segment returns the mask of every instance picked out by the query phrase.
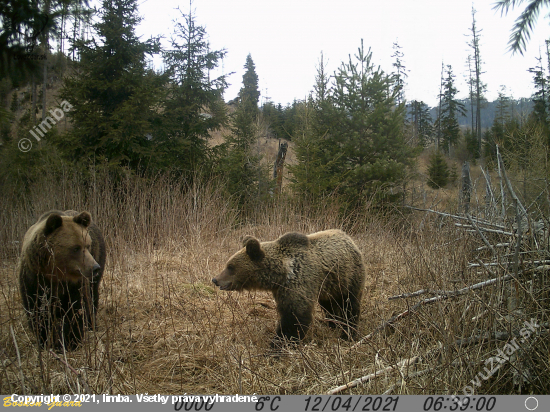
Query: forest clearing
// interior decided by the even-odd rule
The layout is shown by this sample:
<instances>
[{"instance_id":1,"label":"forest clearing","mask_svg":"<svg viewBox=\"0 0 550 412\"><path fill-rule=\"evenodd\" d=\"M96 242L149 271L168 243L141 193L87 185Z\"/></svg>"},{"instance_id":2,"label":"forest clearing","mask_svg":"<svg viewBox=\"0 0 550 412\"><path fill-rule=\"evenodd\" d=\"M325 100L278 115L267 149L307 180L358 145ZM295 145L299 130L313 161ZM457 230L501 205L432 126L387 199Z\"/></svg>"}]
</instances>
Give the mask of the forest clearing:
<instances>
[{"instance_id":1,"label":"forest clearing","mask_svg":"<svg viewBox=\"0 0 550 412\"><path fill-rule=\"evenodd\" d=\"M160 36L144 40L135 31L140 19L137 0L103 0L99 10L79 1L53 2L14 0L0 10L0 179L0 393L13 394L297 394L550 394L550 239L550 47L528 71L535 89L531 97L513 98L502 85L497 99L488 103L476 11L472 4L467 46L467 98L458 99L456 68L442 61L436 108L406 96L409 72L401 45L393 43L391 70L383 70L364 38L333 73L328 71L328 59L321 52L310 94L285 106L262 94L252 54L246 55L240 91L235 99L226 101L230 73L223 67L228 50L212 48L205 27L198 24L191 3L189 13L176 9L171 38L162 45ZM363 254L365 276L357 340L342 340L334 322L316 304L312 324L304 340L274 353L269 345L277 330L278 312L272 293L219 290L212 280L224 270L229 257L242 248L246 235L270 242L289 232L308 234L330 229L342 229L359 279L363 280L358 250ZM103 269L91 256L91 220L104 234L106 255L95 330L88 330L77 349L41 347L27 322L26 295L20 293L18 266L27 229L47 210L76 211L72 223L80 232L74 255L88 257L88 270L71 273L79 281ZM523 51L533 22L523 14L526 25L514 27L510 48ZM38 235L45 246L34 249L56 261L46 237L63 225L60 215ZM28 274L31 281L63 270L51 265ZM517 2L504 0L499 5L503 14ZM162 58L162 69L154 68L152 57Z\"/></svg>"},{"instance_id":2,"label":"forest clearing","mask_svg":"<svg viewBox=\"0 0 550 412\"><path fill-rule=\"evenodd\" d=\"M480 236L455 225L452 219L432 213L393 213L385 217L358 215L343 221L334 205L321 209L279 198L242 220L213 182L171 183L162 178L144 187L138 179L129 179L117 190L100 176L88 186L75 175L60 182L43 177L13 209L2 211L2 244L0 332L4 371L0 375L0 390L4 393L95 393L122 394L145 393L306 394L325 393L358 378L379 373L348 392L359 394L407 394L462 393L497 350L503 348L527 321L538 324L521 347L490 379L481 380L474 393L548 392L548 265L529 261L547 259L546 255L524 257L518 270L528 276L513 284L517 308L508 312L509 284L502 279L513 270L504 265L487 267L485 272L469 263L492 257ZM308 233L330 228L342 228L350 234L364 255L367 273L359 335L371 337L355 343L340 340L338 332L328 328L318 307L314 323L302 345L288 348L280 358L266 356L278 317L270 293L218 291L211 282L247 234L269 241L289 231ZM43 210L67 208L67 203L79 210L89 210L106 237L108 257L101 291L97 332L89 332L81 347L71 352L40 351L28 327L18 288L16 265L19 240L34 217ZM498 284L418 305L427 297L439 296L444 291L456 291L500 276ZM495 242L506 235L489 234ZM424 290L407 298L403 294Z\"/></svg>"}]
</instances>

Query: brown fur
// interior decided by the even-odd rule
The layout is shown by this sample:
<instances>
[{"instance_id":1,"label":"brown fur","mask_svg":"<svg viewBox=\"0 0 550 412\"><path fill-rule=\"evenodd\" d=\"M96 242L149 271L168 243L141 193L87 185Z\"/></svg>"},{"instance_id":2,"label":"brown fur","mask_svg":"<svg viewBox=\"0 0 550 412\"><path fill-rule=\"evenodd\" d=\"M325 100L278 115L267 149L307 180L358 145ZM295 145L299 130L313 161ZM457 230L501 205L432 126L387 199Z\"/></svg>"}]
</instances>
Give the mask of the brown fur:
<instances>
[{"instance_id":1,"label":"brown fur","mask_svg":"<svg viewBox=\"0 0 550 412\"><path fill-rule=\"evenodd\" d=\"M261 242L252 237L246 237L243 242L244 247L230 258L221 274L211 280L223 290L265 290L272 291L276 302L280 320L273 345L278 345L281 339L299 340L305 335L312 321L314 305L317 300L331 321L330 326L344 325L343 338L355 337L360 314L360 306L365 277L365 272L361 253L350 237L340 230L328 230L308 235L289 232L273 242Z\"/></svg>"},{"instance_id":2,"label":"brown fur","mask_svg":"<svg viewBox=\"0 0 550 412\"><path fill-rule=\"evenodd\" d=\"M34 225L30 227L24 237L19 265L20 288L23 304L27 312L30 327L36 334L40 344L69 349L76 347L81 340L85 321L90 326L94 327L99 297L99 286L103 273L105 261L105 244L100 230L94 225L89 212L61 211L51 211L42 215Z\"/></svg>"}]
</instances>

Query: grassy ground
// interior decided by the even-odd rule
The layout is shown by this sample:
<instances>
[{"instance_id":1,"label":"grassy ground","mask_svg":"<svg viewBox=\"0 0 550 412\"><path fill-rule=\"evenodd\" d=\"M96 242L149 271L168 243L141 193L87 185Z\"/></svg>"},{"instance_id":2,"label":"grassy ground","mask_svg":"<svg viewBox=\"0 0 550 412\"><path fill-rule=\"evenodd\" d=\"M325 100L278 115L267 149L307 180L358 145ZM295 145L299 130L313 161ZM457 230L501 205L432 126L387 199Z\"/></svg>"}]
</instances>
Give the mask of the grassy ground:
<instances>
[{"instance_id":1,"label":"grassy ground","mask_svg":"<svg viewBox=\"0 0 550 412\"><path fill-rule=\"evenodd\" d=\"M386 320L403 312L424 297L388 301L388 297L421 289L454 290L487 279L489 274L467 268L481 242L475 235L456 228L451 221L424 214L393 215L390 219L362 216L341 221L334 206L307 207L285 199L268 205L245 217L239 214L214 182L173 182L162 176L147 186L138 180L129 180L116 188L105 176L86 181L73 175L57 180L46 176L26 193L3 193L0 205L0 341L0 393L93 393L232 394L317 394L390 366L380 377L350 390L346 393L460 393L484 366L484 361L505 345L504 341L488 341L473 345L460 345L456 341L488 331L511 330L501 299L506 286L484 289L423 307L358 345L338 339L339 333L327 326L319 309L310 332L302 344L288 349L279 359L266 355L278 321L272 296L265 292L244 293L216 291L210 279L221 271L227 258L240 248L240 241L245 234L271 241L287 231L313 232L330 228L342 228L352 236L363 253L367 274L359 334L368 335ZM89 210L106 237L108 257L100 295L99 327L96 332L89 332L79 350L58 354L39 350L26 322L17 285L18 241L41 212L51 209ZM508 363L475 391L480 393L549 392L549 363L547 335L535 335L527 342L537 353ZM536 296L520 289L524 304L522 317L536 316L541 322L548 322L548 293ZM519 362L529 363L530 380L521 386L514 385L513 376ZM408 368L398 368L397 362L419 356ZM423 372L416 377L404 379L417 372Z\"/></svg>"}]
</instances>

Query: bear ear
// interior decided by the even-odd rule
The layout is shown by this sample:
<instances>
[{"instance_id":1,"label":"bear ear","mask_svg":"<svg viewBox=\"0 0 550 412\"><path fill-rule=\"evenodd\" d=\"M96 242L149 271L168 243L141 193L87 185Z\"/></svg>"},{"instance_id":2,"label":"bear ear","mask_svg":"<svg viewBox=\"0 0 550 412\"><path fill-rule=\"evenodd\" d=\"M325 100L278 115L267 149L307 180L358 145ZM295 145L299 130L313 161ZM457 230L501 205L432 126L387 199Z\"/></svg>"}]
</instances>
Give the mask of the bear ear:
<instances>
[{"instance_id":1,"label":"bear ear","mask_svg":"<svg viewBox=\"0 0 550 412\"><path fill-rule=\"evenodd\" d=\"M253 236L247 235L243 237L242 242L241 242L243 247L247 247L246 246L249 240L254 239L256 239Z\"/></svg>"},{"instance_id":2,"label":"bear ear","mask_svg":"<svg viewBox=\"0 0 550 412\"><path fill-rule=\"evenodd\" d=\"M44 236L47 236L54 232L57 228L61 227L63 223L62 217L58 214L53 213L55 214L52 214L47 218L44 230Z\"/></svg>"},{"instance_id":3,"label":"bear ear","mask_svg":"<svg viewBox=\"0 0 550 412\"><path fill-rule=\"evenodd\" d=\"M259 261L263 259L265 255L258 240L252 237L248 237L248 238L245 245L247 254L253 262L254 261Z\"/></svg>"},{"instance_id":4,"label":"bear ear","mask_svg":"<svg viewBox=\"0 0 550 412\"><path fill-rule=\"evenodd\" d=\"M91 224L91 215L87 212L81 212L81 213L74 217L73 220L76 223L86 228Z\"/></svg>"}]
</instances>

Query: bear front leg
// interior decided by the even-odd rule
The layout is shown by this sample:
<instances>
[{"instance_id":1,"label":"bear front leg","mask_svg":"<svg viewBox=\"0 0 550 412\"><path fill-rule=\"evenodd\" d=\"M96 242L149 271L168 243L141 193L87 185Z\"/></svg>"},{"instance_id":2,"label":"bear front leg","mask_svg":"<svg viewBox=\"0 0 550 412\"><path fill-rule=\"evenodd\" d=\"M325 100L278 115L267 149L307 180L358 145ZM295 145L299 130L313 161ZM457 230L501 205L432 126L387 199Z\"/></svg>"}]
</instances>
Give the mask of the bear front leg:
<instances>
[{"instance_id":1,"label":"bear front leg","mask_svg":"<svg viewBox=\"0 0 550 412\"><path fill-rule=\"evenodd\" d=\"M42 348L46 348L52 345L52 330L55 330L55 311L52 307L52 302L53 298L46 292L39 294L37 290L33 290L29 296L25 293L23 301L27 314L29 326L31 330L37 339L38 345Z\"/></svg>"},{"instance_id":2,"label":"bear front leg","mask_svg":"<svg viewBox=\"0 0 550 412\"><path fill-rule=\"evenodd\" d=\"M361 310L360 306L361 292L358 297L354 292L350 292L346 301L346 316L347 324L345 328L342 333L342 339L349 340L356 340L358 336L358 326L360 315Z\"/></svg>"},{"instance_id":3,"label":"bear front leg","mask_svg":"<svg viewBox=\"0 0 550 412\"><path fill-rule=\"evenodd\" d=\"M280 347L285 340L295 343L301 340L306 334L312 322L313 316L313 305L298 301L298 304L278 304L279 322L277 329L276 336L271 345L273 347Z\"/></svg>"},{"instance_id":4,"label":"bear front leg","mask_svg":"<svg viewBox=\"0 0 550 412\"><path fill-rule=\"evenodd\" d=\"M60 346L64 346L66 350L74 350L79 344L82 341L84 329L84 316L82 308L75 304L76 307L71 307L63 314L63 318L61 324L62 330L59 336L60 342Z\"/></svg>"},{"instance_id":5,"label":"bear front leg","mask_svg":"<svg viewBox=\"0 0 550 412\"><path fill-rule=\"evenodd\" d=\"M96 319L98 307L99 297L99 282L90 282L82 285L82 298L84 306L86 320L84 324L94 331L96 328Z\"/></svg>"}]
</instances>

